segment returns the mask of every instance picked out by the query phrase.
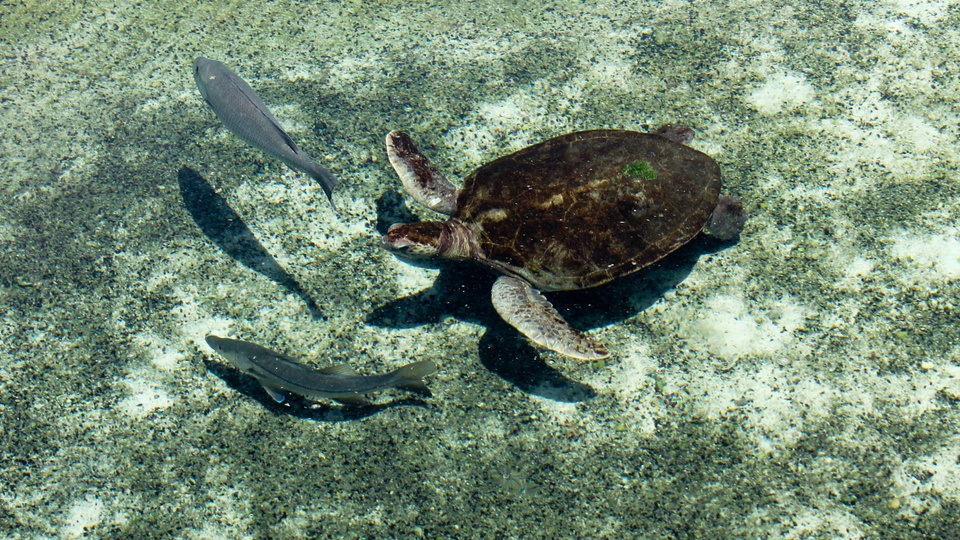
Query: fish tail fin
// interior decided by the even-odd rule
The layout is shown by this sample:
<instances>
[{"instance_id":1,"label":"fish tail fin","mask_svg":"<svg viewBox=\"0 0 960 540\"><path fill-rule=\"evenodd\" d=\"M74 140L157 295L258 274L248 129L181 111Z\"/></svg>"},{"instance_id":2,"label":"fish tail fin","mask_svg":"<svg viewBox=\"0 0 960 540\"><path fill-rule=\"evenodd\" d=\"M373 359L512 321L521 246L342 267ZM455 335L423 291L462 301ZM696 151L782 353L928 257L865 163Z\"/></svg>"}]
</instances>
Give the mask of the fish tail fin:
<instances>
[{"instance_id":1,"label":"fish tail fin","mask_svg":"<svg viewBox=\"0 0 960 540\"><path fill-rule=\"evenodd\" d=\"M334 188L340 183L327 168L314 161L312 170L308 171L309 175L320 184L335 212L336 208L332 196Z\"/></svg>"},{"instance_id":2,"label":"fish tail fin","mask_svg":"<svg viewBox=\"0 0 960 540\"><path fill-rule=\"evenodd\" d=\"M423 378L435 372L437 365L433 362L428 360L415 362L404 366L395 371L396 381L393 387L413 392L430 397L432 393L426 385Z\"/></svg>"}]
</instances>

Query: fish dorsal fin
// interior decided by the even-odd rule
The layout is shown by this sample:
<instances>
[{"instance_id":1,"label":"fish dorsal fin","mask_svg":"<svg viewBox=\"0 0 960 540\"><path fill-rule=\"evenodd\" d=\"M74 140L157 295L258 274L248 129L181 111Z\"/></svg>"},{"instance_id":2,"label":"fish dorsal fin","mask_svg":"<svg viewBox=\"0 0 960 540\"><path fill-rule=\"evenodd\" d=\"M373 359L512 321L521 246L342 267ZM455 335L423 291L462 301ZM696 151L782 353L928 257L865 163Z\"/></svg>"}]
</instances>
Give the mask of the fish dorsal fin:
<instances>
[{"instance_id":1,"label":"fish dorsal fin","mask_svg":"<svg viewBox=\"0 0 960 540\"><path fill-rule=\"evenodd\" d=\"M276 130L290 150L296 154L300 154L301 150L297 144L275 119L271 119Z\"/></svg>"},{"instance_id":2,"label":"fish dorsal fin","mask_svg":"<svg viewBox=\"0 0 960 540\"><path fill-rule=\"evenodd\" d=\"M267 119L290 150L298 154L301 152L297 144L282 127L279 122L269 109L249 86L237 75L230 73L235 78L230 80L236 88L237 92L245 98L251 105L253 109L257 111ZM234 79L239 79L243 84L239 83Z\"/></svg>"},{"instance_id":3,"label":"fish dorsal fin","mask_svg":"<svg viewBox=\"0 0 960 540\"><path fill-rule=\"evenodd\" d=\"M317 370L322 373L333 375L350 376L356 376L357 372L349 364L345 363L341 363L330 366Z\"/></svg>"}]
</instances>

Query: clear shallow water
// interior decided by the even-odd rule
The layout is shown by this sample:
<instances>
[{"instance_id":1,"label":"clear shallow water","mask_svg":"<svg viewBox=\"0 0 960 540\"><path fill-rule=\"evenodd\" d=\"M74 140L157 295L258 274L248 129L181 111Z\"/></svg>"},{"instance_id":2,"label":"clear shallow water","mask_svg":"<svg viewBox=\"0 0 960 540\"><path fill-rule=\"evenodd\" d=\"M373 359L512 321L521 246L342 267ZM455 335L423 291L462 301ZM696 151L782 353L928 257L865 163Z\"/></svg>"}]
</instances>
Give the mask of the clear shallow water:
<instances>
[{"instance_id":1,"label":"clear shallow water","mask_svg":"<svg viewBox=\"0 0 960 540\"><path fill-rule=\"evenodd\" d=\"M185 6L32 4L0 8L5 54L0 64L2 301L0 368L0 529L9 537L451 537L627 537L948 538L960 525L960 349L957 326L960 267L958 160L958 10L947 2L848 3L669 2L617 4L459 3ZM431 214L405 202L382 147L389 129L405 128L450 178L459 178L487 160L557 134L591 128L654 129L664 122L683 122L699 132L693 145L721 162L728 191L743 198L751 217L739 243L720 252L696 245L641 275L596 291L551 297L570 319L614 351L606 365L584 365L528 348L489 308L489 275L454 266L439 271L408 266L377 248L377 232L395 221ZM386 407L359 411L274 406L257 386L230 369L202 342L211 332L255 341L320 364L348 361L365 373L382 372L419 358L442 366L428 381L436 397L423 403L403 402L401 393L376 396ZM315 183L243 144L221 127L194 87L189 65L197 55L223 60L251 83L307 152L324 159L343 183L334 217Z\"/></svg>"}]
</instances>

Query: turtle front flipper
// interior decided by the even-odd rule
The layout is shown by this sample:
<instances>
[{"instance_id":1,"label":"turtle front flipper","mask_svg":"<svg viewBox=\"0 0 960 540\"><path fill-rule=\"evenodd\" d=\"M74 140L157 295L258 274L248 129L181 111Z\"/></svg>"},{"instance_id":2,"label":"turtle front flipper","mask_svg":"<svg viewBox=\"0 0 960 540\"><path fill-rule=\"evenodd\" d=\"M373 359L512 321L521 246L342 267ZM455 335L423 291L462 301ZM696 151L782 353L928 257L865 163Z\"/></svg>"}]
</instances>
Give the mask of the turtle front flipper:
<instances>
[{"instance_id":1,"label":"turtle front flipper","mask_svg":"<svg viewBox=\"0 0 960 540\"><path fill-rule=\"evenodd\" d=\"M500 276L494 284L492 290L492 304L503 319L536 344L564 355L585 361L607 358L610 354L604 347L573 327L563 319L559 313L545 297L529 283L524 280L508 276Z\"/></svg>"},{"instance_id":2,"label":"turtle front flipper","mask_svg":"<svg viewBox=\"0 0 960 540\"><path fill-rule=\"evenodd\" d=\"M452 215L456 209L457 191L453 186L419 150L407 134L397 129L389 133L386 138L386 144L389 161L400 178L405 189L416 201L437 212L447 215Z\"/></svg>"}]
</instances>

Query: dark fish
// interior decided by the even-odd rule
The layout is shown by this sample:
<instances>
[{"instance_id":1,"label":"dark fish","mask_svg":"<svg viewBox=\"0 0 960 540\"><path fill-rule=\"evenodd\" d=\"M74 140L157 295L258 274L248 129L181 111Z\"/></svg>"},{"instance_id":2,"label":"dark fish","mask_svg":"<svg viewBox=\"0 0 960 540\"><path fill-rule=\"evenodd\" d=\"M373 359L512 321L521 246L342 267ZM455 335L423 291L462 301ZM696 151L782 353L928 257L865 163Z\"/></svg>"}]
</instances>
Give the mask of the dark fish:
<instances>
[{"instance_id":1,"label":"dark fish","mask_svg":"<svg viewBox=\"0 0 960 540\"><path fill-rule=\"evenodd\" d=\"M198 57L193 64L194 79L203 97L225 126L243 140L282 161L291 168L303 172L318 181L333 206L332 193L338 182L330 171L307 156L285 131L263 102L246 82L221 62Z\"/></svg>"},{"instance_id":2,"label":"dark fish","mask_svg":"<svg viewBox=\"0 0 960 540\"><path fill-rule=\"evenodd\" d=\"M423 381L424 377L436 372L436 365L430 361L421 361L409 364L387 374L367 376L359 375L347 364L339 364L322 369L316 369L301 363L294 359L256 344L208 334L206 341L215 351L228 360L239 370L255 378L276 402L282 402L285 398L285 391L313 399L326 398L350 404L364 403L363 394L390 388L399 388L428 396L432 395Z\"/></svg>"}]
</instances>

